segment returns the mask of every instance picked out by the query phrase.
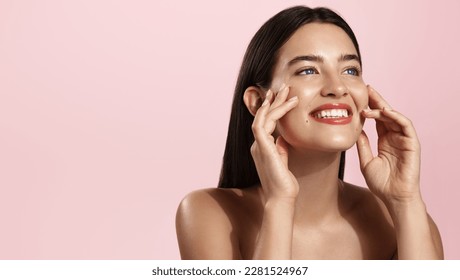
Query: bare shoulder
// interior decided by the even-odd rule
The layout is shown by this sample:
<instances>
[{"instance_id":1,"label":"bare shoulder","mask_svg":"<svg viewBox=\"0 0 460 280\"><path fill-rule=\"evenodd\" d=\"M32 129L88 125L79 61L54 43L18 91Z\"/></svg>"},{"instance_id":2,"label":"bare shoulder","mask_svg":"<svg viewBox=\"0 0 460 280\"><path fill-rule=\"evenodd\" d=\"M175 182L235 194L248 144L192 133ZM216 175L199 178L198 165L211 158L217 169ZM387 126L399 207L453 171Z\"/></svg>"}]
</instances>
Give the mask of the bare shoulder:
<instances>
[{"instance_id":1,"label":"bare shoulder","mask_svg":"<svg viewBox=\"0 0 460 280\"><path fill-rule=\"evenodd\" d=\"M219 223L228 223L233 218L235 210L239 205L241 206L245 190L237 189L228 188L230 189L218 188L208 188L194 191L186 195L180 203L178 208L177 215L177 219L185 218L188 220L198 218L217 219Z\"/></svg>"},{"instance_id":2,"label":"bare shoulder","mask_svg":"<svg viewBox=\"0 0 460 280\"><path fill-rule=\"evenodd\" d=\"M224 205L229 203L233 199L230 197L234 196L234 192L226 189L212 188L202 189L194 191L186 195L180 203L178 208L177 215L183 217L200 215L198 216L218 215L222 215L225 211L225 207Z\"/></svg>"},{"instance_id":3,"label":"bare shoulder","mask_svg":"<svg viewBox=\"0 0 460 280\"><path fill-rule=\"evenodd\" d=\"M194 191L186 195L179 205L176 215L176 229L178 241L182 259L237 259L241 258L239 249L238 238L238 219L240 208L244 207L246 199L247 192L239 189L230 189L211 188Z\"/></svg>"}]
</instances>

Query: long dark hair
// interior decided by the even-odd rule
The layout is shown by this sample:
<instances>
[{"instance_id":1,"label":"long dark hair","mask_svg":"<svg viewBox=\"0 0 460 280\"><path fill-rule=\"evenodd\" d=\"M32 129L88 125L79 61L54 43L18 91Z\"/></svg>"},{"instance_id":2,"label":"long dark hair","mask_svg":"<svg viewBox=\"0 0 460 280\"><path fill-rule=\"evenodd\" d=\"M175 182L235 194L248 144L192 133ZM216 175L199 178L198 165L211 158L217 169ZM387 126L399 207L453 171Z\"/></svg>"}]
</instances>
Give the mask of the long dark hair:
<instances>
[{"instance_id":1,"label":"long dark hair","mask_svg":"<svg viewBox=\"0 0 460 280\"><path fill-rule=\"evenodd\" d=\"M343 29L351 39L356 49L361 65L361 57L357 40L350 26L337 14L329 9L322 7L312 9L304 6L296 6L284 10L272 17L259 29L250 42L243 59L235 89L222 167L218 187L223 188L245 188L260 183L253 159L250 153L250 147L254 141L254 137L251 128L254 118L250 113L243 101L243 95L246 89L251 86L256 86L269 89L272 78L272 71L275 64L278 51L282 46L293 34L296 30L306 24L314 22L333 24ZM338 178L343 179L345 162L345 152L341 152Z\"/></svg>"}]
</instances>

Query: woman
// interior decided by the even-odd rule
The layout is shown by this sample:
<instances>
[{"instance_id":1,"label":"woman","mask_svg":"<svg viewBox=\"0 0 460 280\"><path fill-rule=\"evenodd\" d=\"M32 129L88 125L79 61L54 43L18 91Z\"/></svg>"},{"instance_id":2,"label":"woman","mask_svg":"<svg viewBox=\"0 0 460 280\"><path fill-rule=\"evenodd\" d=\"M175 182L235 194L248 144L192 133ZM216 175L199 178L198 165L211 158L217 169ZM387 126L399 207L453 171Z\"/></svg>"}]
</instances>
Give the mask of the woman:
<instances>
[{"instance_id":1,"label":"woman","mask_svg":"<svg viewBox=\"0 0 460 280\"><path fill-rule=\"evenodd\" d=\"M408 119L390 107L380 95L363 81L359 46L351 28L340 16L328 9L297 6L280 12L265 23L253 38L245 54L236 87L219 188L200 190L187 195L181 203L177 212L176 225L182 259L443 259L443 252L440 235L435 224L427 213L419 190L420 146L414 128ZM369 189L354 186L343 181L344 151L352 147L356 142L361 168ZM365 118L375 119L378 136L378 155L373 157L367 137L362 129Z\"/></svg>"}]
</instances>

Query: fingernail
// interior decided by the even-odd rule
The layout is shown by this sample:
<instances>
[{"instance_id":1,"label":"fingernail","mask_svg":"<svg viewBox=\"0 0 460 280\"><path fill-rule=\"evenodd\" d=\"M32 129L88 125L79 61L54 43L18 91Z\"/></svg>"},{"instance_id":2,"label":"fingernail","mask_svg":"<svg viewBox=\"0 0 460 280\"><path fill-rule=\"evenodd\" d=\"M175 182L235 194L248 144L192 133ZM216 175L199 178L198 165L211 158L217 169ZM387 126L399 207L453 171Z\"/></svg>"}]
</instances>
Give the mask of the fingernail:
<instances>
[{"instance_id":1,"label":"fingernail","mask_svg":"<svg viewBox=\"0 0 460 280\"><path fill-rule=\"evenodd\" d=\"M368 113L372 111L371 109L367 108L365 109L363 109L364 114L365 113Z\"/></svg>"},{"instance_id":2,"label":"fingernail","mask_svg":"<svg viewBox=\"0 0 460 280\"><path fill-rule=\"evenodd\" d=\"M271 96L273 93L270 89L266 92L265 99L266 100L268 101L271 97Z\"/></svg>"},{"instance_id":3,"label":"fingernail","mask_svg":"<svg viewBox=\"0 0 460 280\"><path fill-rule=\"evenodd\" d=\"M284 82L280 87L280 88L278 92L281 92L285 90L287 86Z\"/></svg>"},{"instance_id":4,"label":"fingernail","mask_svg":"<svg viewBox=\"0 0 460 280\"><path fill-rule=\"evenodd\" d=\"M298 97L296 96L291 97L288 101L290 102L294 102L298 100Z\"/></svg>"}]
</instances>

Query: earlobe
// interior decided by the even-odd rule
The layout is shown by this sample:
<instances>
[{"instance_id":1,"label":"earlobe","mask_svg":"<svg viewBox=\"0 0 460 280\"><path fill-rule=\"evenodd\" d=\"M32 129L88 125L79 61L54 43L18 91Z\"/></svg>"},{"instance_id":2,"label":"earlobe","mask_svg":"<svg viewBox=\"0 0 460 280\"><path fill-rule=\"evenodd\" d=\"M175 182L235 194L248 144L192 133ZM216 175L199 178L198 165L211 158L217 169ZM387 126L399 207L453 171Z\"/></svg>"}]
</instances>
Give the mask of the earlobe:
<instances>
[{"instance_id":1,"label":"earlobe","mask_svg":"<svg viewBox=\"0 0 460 280\"><path fill-rule=\"evenodd\" d=\"M243 100L250 113L254 116L261 105L265 97L264 98L265 94L264 91L259 88L255 86L249 86L245 91L243 96Z\"/></svg>"}]
</instances>

